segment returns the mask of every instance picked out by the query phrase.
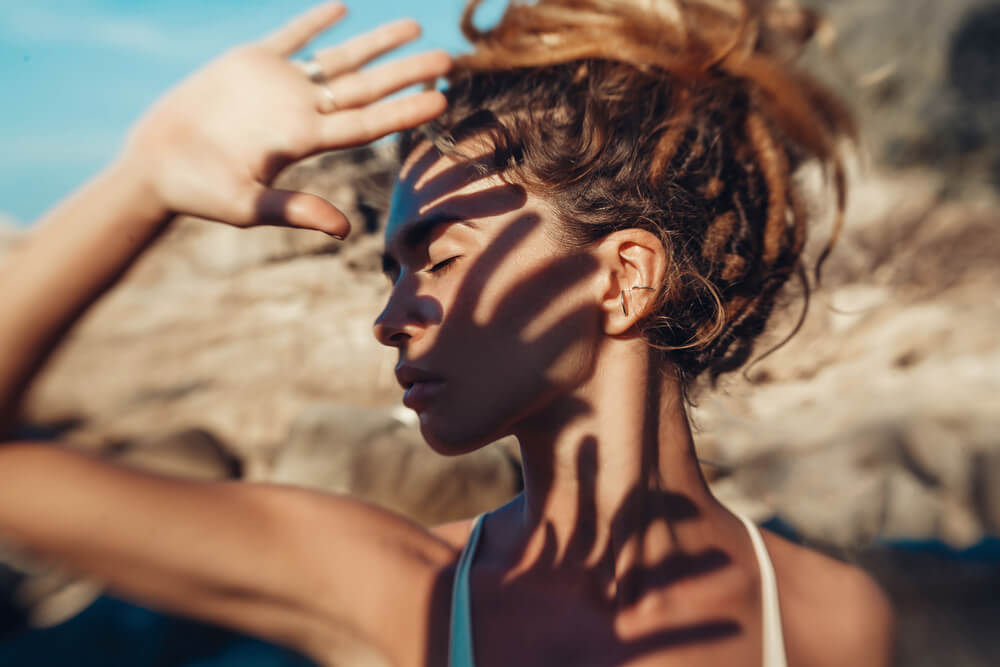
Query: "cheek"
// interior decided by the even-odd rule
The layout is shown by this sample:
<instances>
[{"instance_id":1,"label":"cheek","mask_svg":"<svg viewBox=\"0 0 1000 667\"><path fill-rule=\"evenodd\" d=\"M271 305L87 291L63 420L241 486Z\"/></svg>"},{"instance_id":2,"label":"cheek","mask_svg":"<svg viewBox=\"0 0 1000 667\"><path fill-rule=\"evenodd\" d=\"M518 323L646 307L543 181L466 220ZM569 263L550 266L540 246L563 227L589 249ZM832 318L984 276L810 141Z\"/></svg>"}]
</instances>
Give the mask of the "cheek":
<instances>
[{"instance_id":1,"label":"cheek","mask_svg":"<svg viewBox=\"0 0 1000 667\"><path fill-rule=\"evenodd\" d=\"M519 339L528 345L545 340L547 334L557 329L559 324L579 311L593 306L592 297L594 291L591 278L594 261L591 257L562 255L537 231L533 236L513 251L486 276L469 276L468 281L475 289L466 291L475 293L474 303L456 304L459 311L470 312L475 325L486 328L497 324L515 330Z\"/></svg>"},{"instance_id":2,"label":"cheek","mask_svg":"<svg viewBox=\"0 0 1000 667\"><path fill-rule=\"evenodd\" d=\"M595 358L602 339L602 330L599 310L568 298L548 303L549 307L540 316L522 317L534 310L531 303L526 311L512 307L506 316L492 318L486 327L472 326L464 330L468 336L454 337L455 345L449 347L449 369L454 373L447 397L431 409L421 414L421 425L425 438L441 454L456 454L465 452L509 434L521 420L538 414L560 396L570 394L591 376Z\"/></svg>"},{"instance_id":3,"label":"cheek","mask_svg":"<svg viewBox=\"0 0 1000 667\"><path fill-rule=\"evenodd\" d=\"M445 319L430 345L431 355L451 377L447 396L420 415L425 438L438 451L445 454L459 454L508 434L518 421L542 411L551 401L574 390L591 375L597 351L603 339L603 312L595 298L593 259L555 255L547 250L530 244L513 253L488 273L466 272L460 276L461 289L449 299L445 296Z\"/></svg>"},{"instance_id":4,"label":"cheek","mask_svg":"<svg viewBox=\"0 0 1000 667\"><path fill-rule=\"evenodd\" d=\"M545 376L548 383L557 393L567 393L577 388L592 376L599 347L599 341L592 337L576 335L565 339L559 347L559 352L546 367ZM588 323L580 321L580 329L589 329Z\"/></svg>"},{"instance_id":5,"label":"cheek","mask_svg":"<svg viewBox=\"0 0 1000 667\"><path fill-rule=\"evenodd\" d=\"M443 400L420 414L421 431L432 448L443 455L454 455L466 453L515 432L519 423L541 414L560 397L569 395L591 376L598 345L592 340L576 334L570 335L567 329L565 338L553 338L551 347L511 345L509 339L496 338L486 341L479 354L467 356L462 375L455 378Z\"/></svg>"},{"instance_id":6,"label":"cheek","mask_svg":"<svg viewBox=\"0 0 1000 667\"><path fill-rule=\"evenodd\" d=\"M473 352L478 357L473 366L491 369L490 376L509 391L529 395L569 390L586 376L592 366L596 350L603 338L602 311L592 298L593 288L573 265L550 265L530 267L527 278L490 282L475 310L475 327L481 338L479 348ZM524 276L526 271L519 271L511 275Z\"/></svg>"}]
</instances>

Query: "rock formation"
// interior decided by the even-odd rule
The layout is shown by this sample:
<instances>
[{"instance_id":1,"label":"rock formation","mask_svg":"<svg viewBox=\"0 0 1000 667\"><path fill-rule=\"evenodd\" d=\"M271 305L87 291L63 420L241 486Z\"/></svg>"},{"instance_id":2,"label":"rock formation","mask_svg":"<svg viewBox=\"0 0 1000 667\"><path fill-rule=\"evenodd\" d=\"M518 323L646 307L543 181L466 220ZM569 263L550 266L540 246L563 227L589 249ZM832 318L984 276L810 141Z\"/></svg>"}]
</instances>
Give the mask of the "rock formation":
<instances>
[{"instance_id":1,"label":"rock formation","mask_svg":"<svg viewBox=\"0 0 1000 667\"><path fill-rule=\"evenodd\" d=\"M1000 227L990 189L960 199L947 199L946 180L936 170L872 171L856 176L846 230L825 269L823 289L813 295L809 316L790 343L750 368L746 377L723 382L723 391L702 396L695 414L701 453L720 493L731 503L760 518L779 513L807 536L833 544L865 544L875 537L939 538L966 546L997 527L997 405L1000 404L1000 349L992 332L1000 325L1000 307L992 290L999 277ZM474 493L483 504L446 502L431 511L432 493L349 479L366 466L367 432L378 432L381 443L370 448L397 447L397 458L427 475L412 483L436 489L438 471L468 465L452 460L446 462L419 445L419 436L393 416L400 394L391 375L394 354L376 344L369 330L388 286L377 271L379 213L345 245L322 235L276 228L245 230L181 219L78 327L33 389L26 415L35 424L71 424L71 437L80 444L102 452L125 442L193 430L212 434L251 477L361 492L363 496L431 522L498 502L516 489L506 456L483 455L498 468ZM356 221L384 210L385 187L391 180L392 158L382 149L325 157L294 168L286 177L341 204ZM774 341L793 328L800 301L789 293L789 308L774 321ZM818 247L825 241L823 229L814 230Z\"/></svg>"},{"instance_id":2,"label":"rock formation","mask_svg":"<svg viewBox=\"0 0 1000 667\"><path fill-rule=\"evenodd\" d=\"M727 380L723 392L704 396L694 414L701 428L698 444L723 496L759 517L779 512L811 537L839 544L864 542L878 536L938 537L962 546L997 528L994 405L1000 404L1000 352L992 333L1000 320L1000 307L991 290L997 279L998 228L995 192L972 177L956 190L953 173L920 162L921 150L906 149L907 168L895 168L894 145L931 141L942 119L973 118L989 139L988 117L975 115L992 101L993 89L974 92L994 47L976 37L976 21L990 23L996 4L974 0L946 3L918 0L899 13L892 1L816 2L832 19L837 37L824 54L812 54L818 68L854 101L879 163L855 174L848 222L801 331L788 345L753 366L746 379ZM280 184L326 195L354 220L355 231L345 244L314 232L276 228L241 230L192 219L179 219L110 294L80 323L35 384L25 408L27 422L67 426L74 441L96 451L154 436L194 431L212 434L254 480L295 468L287 445L298 437L293 426L305 410L331 414L348 406L378 410L389 430L400 394L390 373L394 355L374 342L369 329L388 291L378 271L379 232L395 167L391 145L316 157L285 171ZM774 322L774 341L793 327L798 302L790 292L791 310ZM917 48L899 44L902 36L923 36L943 48ZM931 102L947 110L928 118L921 111ZM984 151L999 143L982 141L968 148ZM822 245L825 230L816 229L813 246ZM315 431L345 435L331 424ZM982 163L969 156L968 170ZM400 443L413 438L399 429ZM412 509L430 521L433 513ZM393 508L406 505L386 496Z\"/></svg>"},{"instance_id":3,"label":"rock formation","mask_svg":"<svg viewBox=\"0 0 1000 667\"><path fill-rule=\"evenodd\" d=\"M810 53L810 69L821 72L860 113L862 134L876 161L897 168L920 164L930 165L944 173L950 189L960 189L969 181L1000 185L1000 83L997 72L1000 48L996 35L1000 27L1000 5L994 0L809 0L801 3L818 8L830 21L824 36L830 46Z\"/></svg>"},{"instance_id":4,"label":"rock formation","mask_svg":"<svg viewBox=\"0 0 1000 667\"><path fill-rule=\"evenodd\" d=\"M778 514L808 541L855 550L882 538L939 539L961 548L1000 532L1000 301L1000 207L994 186L1000 184L1000 134L995 27L1000 21L1000 4L986 0L815 0L831 17L837 39L825 53L812 53L815 65L857 106L874 164L854 173L849 218L798 336L697 402L698 448L715 489L726 502L759 519ZM379 231L395 166L389 146L318 157L285 172L282 184L325 195L346 211L356 230L343 245L317 233L271 228L237 230L193 219L178 220L126 277L75 329L31 390L24 421L58 430L91 451L202 477L244 476L356 494L430 524L469 515L500 503L515 492L519 481L506 444L465 459L443 459L428 451L397 407L400 395L391 374L395 356L375 343L370 327L388 292L378 271ZM776 317L770 334L773 345L794 328L802 296L791 289L788 310ZM18 235L0 225L0 251ZM813 230L813 258L829 229Z\"/></svg>"},{"instance_id":5,"label":"rock formation","mask_svg":"<svg viewBox=\"0 0 1000 667\"><path fill-rule=\"evenodd\" d=\"M985 463L1000 446L1000 351L991 330L1000 325L1000 304L993 288L1000 277L1000 227L994 195L984 192L982 201L944 202L939 199L940 179L932 173L912 173L858 183L850 226L827 268L824 290L814 295L809 315L798 337L748 370L749 381L733 381L722 394L705 397L695 417L702 425L702 455L723 465L716 489L736 502L751 502L763 516L778 512L812 538L839 544L866 543L875 538L941 538L959 547L973 544L995 528L991 503L978 489L1000 486L995 469ZM788 315L775 323L775 334L790 330L794 323Z\"/></svg>"}]
</instances>

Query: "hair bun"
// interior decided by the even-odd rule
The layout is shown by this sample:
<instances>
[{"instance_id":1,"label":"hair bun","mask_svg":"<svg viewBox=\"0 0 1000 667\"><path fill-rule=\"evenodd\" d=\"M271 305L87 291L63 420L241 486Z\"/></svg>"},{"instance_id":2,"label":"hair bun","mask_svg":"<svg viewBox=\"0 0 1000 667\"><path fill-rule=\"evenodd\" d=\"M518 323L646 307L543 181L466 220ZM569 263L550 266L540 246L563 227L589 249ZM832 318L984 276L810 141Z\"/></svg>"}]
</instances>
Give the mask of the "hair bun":
<instances>
[{"instance_id":1,"label":"hair bun","mask_svg":"<svg viewBox=\"0 0 1000 667\"><path fill-rule=\"evenodd\" d=\"M512 0L498 23L488 30L478 30L473 21L482 0L469 0L460 25L475 51L459 58L456 73L499 72L522 68L546 67L588 59L622 62L645 72L659 72L674 85L698 87L730 82L743 87L768 125L786 139L801 160L818 159L830 175L834 188L838 213L830 248L839 233L846 201L846 176L838 155L840 138L858 139L851 111L832 93L793 65L805 46L824 25L821 16L791 0L538 0L534 2ZM817 264L816 276L826 256L825 251Z\"/></svg>"},{"instance_id":2,"label":"hair bun","mask_svg":"<svg viewBox=\"0 0 1000 667\"><path fill-rule=\"evenodd\" d=\"M793 173L807 161L823 167L836 196L834 233L815 267L816 276L839 231L846 202L846 182L840 139L856 134L850 113L837 98L793 64L822 24L819 16L787 0L513 0L496 26L480 31L473 22L481 0L469 1L461 25L474 48L449 74L449 109L425 131L444 152L453 151L464 137L481 134L493 143L486 167L509 173L548 198L558 212L566 242L582 247L624 227L642 228L659 235L674 267L659 291L656 311L641 324L648 345L663 352L685 385L706 371L714 379L745 364L777 301L777 295L790 278L798 276L809 289L801 259L812 212Z\"/></svg>"},{"instance_id":3,"label":"hair bun","mask_svg":"<svg viewBox=\"0 0 1000 667\"><path fill-rule=\"evenodd\" d=\"M498 23L487 31L475 27L474 16L483 0L470 0L462 17L462 31L477 50L463 58L463 64L472 69L499 69L540 66L591 58L628 62L638 67L658 67L677 75L685 73L697 75L756 54L787 61L795 58L817 30L821 20L816 13L798 6L793 1L757 0L541 0L531 3L513 0Z\"/></svg>"}]
</instances>

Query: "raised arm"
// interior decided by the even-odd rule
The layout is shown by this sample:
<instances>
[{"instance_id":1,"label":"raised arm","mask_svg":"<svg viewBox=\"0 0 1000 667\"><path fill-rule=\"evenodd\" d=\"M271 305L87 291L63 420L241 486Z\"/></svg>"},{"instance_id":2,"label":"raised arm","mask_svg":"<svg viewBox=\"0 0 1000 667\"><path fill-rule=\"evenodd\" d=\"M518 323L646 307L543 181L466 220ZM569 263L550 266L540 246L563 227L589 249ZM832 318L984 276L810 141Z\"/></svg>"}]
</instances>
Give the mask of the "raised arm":
<instances>
[{"instance_id":1,"label":"raised arm","mask_svg":"<svg viewBox=\"0 0 1000 667\"><path fill-rule=\"evenodd\" d=\"M341 4L320 6L260 41L232 49L165 95L136 125L123 152L104 172L48 214L0 267L0 424L10 426L24 389L73 321L106 290L175 214L191 214L239 226L277 224L316 229L341 237L349 231L348 222L336 208L318 196L270 189L270 180L284 164L317 152L361 144L431 119L444 109L444 98L434 91L386 101L388 94L444 73L450 64L446 53L431 52L361 71L366 62L414 38L420 30L413 22L399 22L316 54L328 82L322 87L287 58L345 13ZM451 549L400 519L353 501L275 487L228 484L200 485L116 468L60 449L29 442L0 444L0 537L63 565L98 576L119 593L150 604L239 628L300 648L320 660L341 632L360 634L366 641L382 622L378 580L403 592L399 614L426 607L435 568L449 560Z\"/></svg>"},{"instance_id":2,"label":"raised arm","mask_svg":"<svg viewBox=\"0 0 1000 667\"><path fill-rule=\"evenodd\" d=\"M289 646L325 665L355 649L376 650L396 665L424 665L427 656L440 653L442 647L433 645L433 617L441 618L446 571L456 551L418 526L365 503L348 498L275 485L189 482L110 465L67 450L35 443L11 443L0 447L0 538L28 549L30 554L101 580L117 595L161 609L223 625Z\"/></svg>"},{"instance_id":3,"label":"raised arm","mask_svg":"<svg viewBox=\"0 0 1000 667\"><path fill-rule=\"evenodd\" d=\"M367 143L384 135L425 122L441 112L445 104L442 94L431 91L387 101L382 98L396 90L441 75L451 64L446 53L430 52L366 70L358 70L365 62L416 37L420 28L410 20L394 23L316 55L330 82L325 86L314 84L288 57L344 14L343 5L329 4L317 8L260 41L234 48L165 95L136 125L123 152L105 171L46 216L0 268L0 415L8 419L33 372L73 320L125 270L137 254L173 215L184 213L239 226L273 224L312 228L342 237L350 231L347 220L332 204L314 195L272 189L267 185L283 165L317 152Z\"/></svg>"}]
</instances>

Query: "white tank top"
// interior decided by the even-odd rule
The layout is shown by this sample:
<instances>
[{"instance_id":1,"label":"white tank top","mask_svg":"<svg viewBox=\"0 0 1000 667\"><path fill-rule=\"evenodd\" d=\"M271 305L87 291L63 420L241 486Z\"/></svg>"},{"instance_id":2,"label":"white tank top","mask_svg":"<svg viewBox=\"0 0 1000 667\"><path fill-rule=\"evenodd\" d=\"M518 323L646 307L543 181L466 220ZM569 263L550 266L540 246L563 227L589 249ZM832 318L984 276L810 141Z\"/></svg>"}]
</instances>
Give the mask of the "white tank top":
<instances>
[{"instance_id":1,"label":"white tank top","mask_svg":"<svg viewBox=\"0 0 1000 667\"><path fill-rule=\"evenodd\" d=\"M471 623L471 610L469 590L469 572L479 543L484 515L480 515L475 521L469 538L459 560L453 585L449 648L449 667L475 667ZM753 522L741 515L737 515L745 525L752 542L759 568L762 595L763 657L762 667L787 667L781 620L776 577L773 566L759 529Z\"/></svg>"}]
</instances>

